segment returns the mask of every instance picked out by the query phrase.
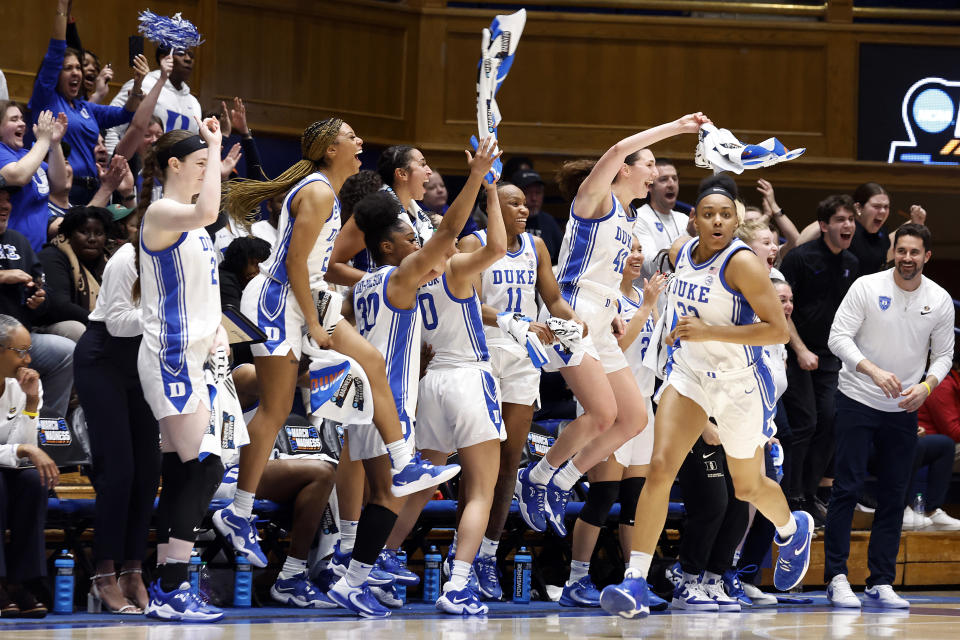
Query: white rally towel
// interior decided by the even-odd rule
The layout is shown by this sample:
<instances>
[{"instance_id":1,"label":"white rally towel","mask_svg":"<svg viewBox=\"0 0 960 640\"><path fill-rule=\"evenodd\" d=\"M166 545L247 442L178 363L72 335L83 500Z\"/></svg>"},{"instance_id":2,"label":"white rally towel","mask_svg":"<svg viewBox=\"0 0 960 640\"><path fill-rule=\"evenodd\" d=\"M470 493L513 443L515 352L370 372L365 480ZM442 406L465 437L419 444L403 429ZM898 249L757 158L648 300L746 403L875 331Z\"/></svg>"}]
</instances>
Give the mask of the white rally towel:
<instances>
[{"instance_id":1,"label":"white rally towel","mask_svg":"<svg viewBox=\"0 0 960 640\"><path fill-rule=\"evenodd\" d=\"M310 358L309 370L310 388L302 388L302 398L308 414L346 424L362 424L371 423L373 419L373 402L368 378L360 365L350 357L329 349L320 349L309 336L303 336L302 352Z\"/></svg>"},{"instance_id":2,"label":"white rally towel","mask_svg":"<svg viewBox=\"0 0 960 640\"><path fill-rule=\"evenodd\" d=\"M519 313L503 312L498 314L497 319L498 326L521 346L525 348L535 368L540 369L548 360L547 351L535 333L529 331L529 325L534 320Z\"/></svg>"},{"instance_id":3,"label":"white rally towel","mask_svg":"<svg viewBox=\"0 0 960 640\"><path fill-rule=\"evenodd\" d=\"M556 337L556 341L545 349L547 356L547 361L541 369L548 372L556 372L563 368L580 365L584 354L582 331L582 326L575 322L549 316L548 310L544 306L541 310L539 320L547 324Z\"/></svg>"},{"instance_id":4,"label":"white rally towel","mask_svg":"<svg viewBox=\"0 0 960 640\"><path fill-rule=\"evenodd\" d=\"M772 137L757 144L746 144L737 139L728 129L717 128L713 123L707 123L701 127L695 154L695 165L702 168L711 168L716 174L726 170L740 175L745 169L754 169L766 167L797 158L805 152L805 148L789 150L776 138Z\"/></svg>"},{"instance_id":5,"label":"white rally towel","mask_svg":"<svg viewBox=\"0 0 960 640\"><path fill-rule=\"evenodd\" d=\"M236 456L238 449L250 442L242 410L232 378L227 371L225 349L222 347L209 357L204 367L204 375L210 399L210 418L207 430L202 439L198 457L201 461L209 454L217 455L223 460L228 460Z\"/></svg>"}]
</instances>

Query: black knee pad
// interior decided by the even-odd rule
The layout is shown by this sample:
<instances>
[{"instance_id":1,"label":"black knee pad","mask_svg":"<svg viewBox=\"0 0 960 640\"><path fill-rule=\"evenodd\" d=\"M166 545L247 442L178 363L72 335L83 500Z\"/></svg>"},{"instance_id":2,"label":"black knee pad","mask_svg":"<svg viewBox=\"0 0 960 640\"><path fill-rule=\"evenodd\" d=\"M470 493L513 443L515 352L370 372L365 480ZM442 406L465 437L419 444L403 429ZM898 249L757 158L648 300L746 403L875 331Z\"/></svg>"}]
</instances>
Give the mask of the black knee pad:
<instances>
[{"instance_id":1,"label":"black knee pad","mask_svg":"<svg viewBox=\"0 0 960 640\"><path fill-rule=\"evenodd\" d=\"M619 521L621 525L632 526L635 524L635 514L639 496L644 485L645 481L645 477L632 477L624 479L620 482L619 495L619 501L621 506L620 517Z\"/></svg>"},{"instance_id":2,"label":"black knee pad","mask_svg":"<svg viewBox=\"0 0 960 640\"><path fill-rule=\"evenodd\" d=\"M179 494L170 505L170 537L185 540L193 540L195 536L195 529L202 521L211 500L222 479L224 467L218 456L209 455L202 460L196 459L180 464L181 484Z\"/></svg>"},{"instance_id":3,"label":"black knee pad","mask_svg":"<svg viewBox=\"0 0 960 640\"><path fill-rule=\"evenodd\" d=\"M579 518L588 524L598 527L604 527L611 508L617 497L619 482L615 481L605 481L603 482L591 482L586 500L580 514Z\"/></svg>"},{"instance_id":4,"label":"black knee pad","mask_svg":"<svg viewBox=\"0 0 960 640\"><path fill-rule=\"evenodd\" d=\"M398 515L385 506L374 503L369 503L364 508L358 522L357 533L352 558L367 564L374 564L383 548L396 522Z\"/></svg>"}]
</instances>

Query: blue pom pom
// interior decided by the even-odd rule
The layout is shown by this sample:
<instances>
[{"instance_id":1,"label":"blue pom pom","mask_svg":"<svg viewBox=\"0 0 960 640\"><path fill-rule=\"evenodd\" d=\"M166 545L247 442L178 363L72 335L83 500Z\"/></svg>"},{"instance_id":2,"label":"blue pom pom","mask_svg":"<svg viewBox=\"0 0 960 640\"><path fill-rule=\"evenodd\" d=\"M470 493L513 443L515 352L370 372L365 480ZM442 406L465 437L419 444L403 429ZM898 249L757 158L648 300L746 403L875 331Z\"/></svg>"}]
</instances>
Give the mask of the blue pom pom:
<instances>
[{"instance_id":1,"label":"blue pom pom","mask_svg":"<svg viewBox=\"0 0 960 640\"><path fill-rule=\"evenodd\" d=\"M146 38L162 47L178 50L184 50L194 48L204 42L198 30L192 23L185 19L178 13L171 17L160 16L147 10L139 13L139 32Z\"/></svg>"}]
</instances>

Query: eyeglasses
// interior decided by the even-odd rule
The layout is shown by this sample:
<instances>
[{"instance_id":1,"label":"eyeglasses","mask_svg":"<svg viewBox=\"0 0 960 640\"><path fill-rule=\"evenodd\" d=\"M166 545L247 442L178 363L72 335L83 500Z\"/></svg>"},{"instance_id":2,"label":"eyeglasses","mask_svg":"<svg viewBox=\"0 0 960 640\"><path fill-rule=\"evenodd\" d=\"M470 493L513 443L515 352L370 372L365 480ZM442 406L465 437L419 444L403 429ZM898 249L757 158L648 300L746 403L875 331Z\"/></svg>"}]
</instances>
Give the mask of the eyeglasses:
<instances>
[{"instance_id":1,"label":"eyeglasses","mask_svg":"<svg viewBox=\"0 0 960 640\"><path fill-rule=\"evenodd\" d=\"M4 348L13 351L17 353L18 357L22 359L26 358L30 350L30 347L22 348L18 348L4 345Z\"/></svg>"}]
</instances>

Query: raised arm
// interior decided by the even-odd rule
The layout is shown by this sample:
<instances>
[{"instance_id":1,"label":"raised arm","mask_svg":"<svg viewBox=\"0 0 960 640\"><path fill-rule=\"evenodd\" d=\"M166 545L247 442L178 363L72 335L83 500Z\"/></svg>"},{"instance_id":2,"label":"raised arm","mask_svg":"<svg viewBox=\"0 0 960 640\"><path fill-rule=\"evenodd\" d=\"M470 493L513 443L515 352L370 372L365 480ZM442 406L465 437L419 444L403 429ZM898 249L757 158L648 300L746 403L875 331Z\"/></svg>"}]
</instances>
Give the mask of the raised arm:
<instances>
[{"instance_id":1,"label":"raised arm","mask_svg":"<svg viewBox=\"0 0 960 640\"><path fill-rule=\"evenodd\" d=\"M651 314L654 314L654 321L657 321L656 302L660 294L666 286L667 278L663 273L656 273L648 280L644 278L644 285L643 302L628 324L626 333L617 341L622 351L629 348L639 335Z\"/></svg>"},{"instance_id":2,"label":"raised arm","mask_svg":"<svg viewBox=\"0 0 960 640\"><path fill-rule=\"evenodd\" d=\"M32 127L36 139L31 150L18 161L9 163L0 168L0 174L10 185L21 186L27 185L36 173L50 149L52 140L57 127L57 122L50 111L43 111L39 115L37 124Z\"/></svg>"},{"instance_id":3,"label":"raised arm","mask_svg":"<svg viewBox=\"0 0 960 640\"><path fill-rule=\"evenodd\" d=\"M780 260L797 244L800 234L795 225L785 213L775 200L775 192L772 184L764 179L759 179L757 189L763 197L762 204L763 214L777 227L779 234L786 239L779 252Z\"/></svg>"},{"instance_id":4,"label":"raised arm","mask_svg":"<svg viewBox=\"0 0 960 640\"><path fill-rule=\"evenodd\" d=\"M593 218L600 217L609 211L608 203L611 186L627 156L662 140L683 133L696 133L702 124L710 121L701 112L685 115L677 120L656 126L623 139L611 147L603 154L579 188L574 205L574 213L581 218Z\"/></svg>"},{"instance_id":5,"label":"raised arm","mask_svg":"<svg viewBox=\"0 0 960 640\"><path fill-rule=\"evenodd\" d=\"M67 185L67 175L66 160L64 156L62 147L60 143L67 129L68 123L65 113L59 113L54 123L54 130L50 140L50 147L48 157L48 173L51 189L58 191L65 189Z\"/></svg>"},{"instance_id":6,"label":"raised arm","mask_svg":"<svg viewBox=\"0 0 960 640\"><path fill-rule=\"evenodd\" d=\"M468 287L472 292L472 280L475 275L485 270L506 254L507 248L507 239L498 197L496 191L496 184L482 183L486 191L487 203L488 225L486 231L486 242L482 248L470 254L456 254L448 261L448 283L453 294L459 297L466 297ZM465 193L467 189L462 189L461 196Z\"/></svg>"},{"instance_id":7,"label":"raised arm","mask_svg":"<svg viewBox=\"0 0 960 640\"><path fill-rule=\"evenodd\" d=\"M173 58L172 54L160 60L160 74L150 91L139 104L131 121L119 143L115 147L113 153L127 157L131 157L136 151L149 125L161 92L173 67ZM142 79L150 71L146 59L143 55L138 55L134 61L136 66L138 76ZM135 82L135 89L131 95L139 88Z\"/></svg>"}]
</instances>

